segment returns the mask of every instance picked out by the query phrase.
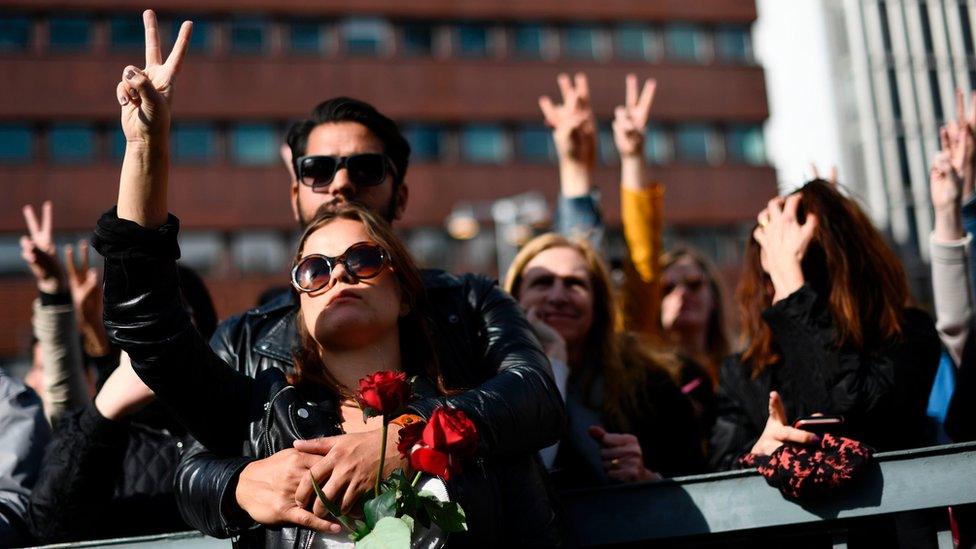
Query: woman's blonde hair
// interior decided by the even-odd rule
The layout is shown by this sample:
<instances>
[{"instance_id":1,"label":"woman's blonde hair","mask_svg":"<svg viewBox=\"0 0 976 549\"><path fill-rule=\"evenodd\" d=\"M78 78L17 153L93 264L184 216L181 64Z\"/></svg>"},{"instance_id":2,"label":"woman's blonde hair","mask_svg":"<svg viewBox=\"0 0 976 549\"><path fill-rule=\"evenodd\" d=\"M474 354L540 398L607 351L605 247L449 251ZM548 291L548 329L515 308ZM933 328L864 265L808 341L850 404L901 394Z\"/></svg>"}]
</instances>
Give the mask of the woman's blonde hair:
<instances>
[{"instance_id":1,"label":"woman's blonde hair","mask_svg":"<svg viewBox=\"0 0 976 549\"><path fill-rule=\"evenodd\" d=\"M519 251L508 270L505 280L505 289L518 300L526 266L536 256L547 249L570 248L580 254L586 263L592 289L593 321L583 348L582 364L598 366L581 371L584 393L587 397L598 373L603 373L603 397L600 407L611 424L622 430L630 430L635 411L643 409L642 393L651 369L666 372L677 370L676 361L673 356L651 350L633 336L623 331L608 269L601 257L586 240L569 238L555 233L547 233L534 238Z\"/></svg>"}]
</instances>

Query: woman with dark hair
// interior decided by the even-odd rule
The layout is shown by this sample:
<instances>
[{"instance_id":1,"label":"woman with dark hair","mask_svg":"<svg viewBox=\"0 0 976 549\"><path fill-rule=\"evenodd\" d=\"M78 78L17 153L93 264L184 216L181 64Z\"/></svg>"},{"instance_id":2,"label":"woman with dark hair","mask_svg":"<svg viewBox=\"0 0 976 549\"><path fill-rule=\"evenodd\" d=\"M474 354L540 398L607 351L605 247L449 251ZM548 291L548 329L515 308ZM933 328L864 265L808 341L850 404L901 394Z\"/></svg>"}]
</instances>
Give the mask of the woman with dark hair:
<instances>
[{"instance_id":1,"label":"woman with dark hair","mask_svg":"<svg viewBox=\"0 0 976 549\"><path fill-rule=\"evenodd\" d=\"M182 308L175 264L179 221L168 212L168 169L171 84L189 40L190 23L184 23L169 60L163 62L157 45L155 15L146 11L147 67L127 66L117 90L127 140L117 205L100 219L92 242L105 259L105 317L110 339L131 355L135 372L198 441L218 457L264 458L282 454L301 461L299 478L278 478L275 488L288 493L290 506L281 513L287 518L264 526L265 517L280 512L267 506L248 510L250 526L237 537L238 547L329 546L340 527L321 518L328 514L311 489L310 474L321 484L325 497L348 512L356 509L361 495L375 484L379 456L369 463L349 459L350 447L340 447L338 439L361 445L376 439L379 416L364 423L363 411L353 398L362 378L381 370L406 373L417 396L440 399L455 390L480 385L498 371L460 341L446 336L436 343L454 352L437 354L426 323L430 312L419 270L388 224L374 213L356 204L322 208L307 224L297 250L291 280L299 305L296 320L301 344L294 350L296 370L290 377L278 368L269 368L251 377L228 366L191 324ZM465 511L469 531L451 539L452 544L555 545L559 540L544 481L532 448L522 450L506 447L488 456L483 436L472 465L451 476L446 489ZM492 314L529 329L510 298L493 303ZM385 476L398 467L409 468L395 448L386 448ZM488 294L493 284L471 274L465 282ZM334 444L324 456L302 453L312 443ZM220 513L235 496L233 486L221 495ZM340 166L335 177L348 177L349 167Z\"/></svg>"},{"instance_id":2,"label":"woman with dark hair","mask_svg":"<svg viewBox=\"0 0 976 549\"><path fill-rule=\"evenodd\" d=\"M551 358L565 363L569 373L566 391L566 403L569 427L558 448L554 468L563 487L605 484L610 481L632 482L700 472L704 464L699 431L689 402L670 378L669 372L678 368L675 355L652 350L632 335L619 329L617 306L607 269L602 259L587 241L551 233L537 237L524 246L514 260L506 276L505 289L515 297L538 326L554 333L542 335Z\"/></svg>"},{"instance_id":3,"label":"woman with dark hair","mask_svg":"<svg viewBox=\"0 0 976 549\"><path fill-rule=\"evenodd\" d=\"M931 317L912 306L904 268L860 207L825 180L813 180L787 198L777 197L759 214L758 225L746 247L745 266L737 295L745 350L723 363L718 394L718 418L712 434L712 463L716 468L729 469L745 453L768 454L787 441L805 443L815 440L815 435L768 420L769 411L783 403L788 422L814 414L841 415L845 421L837 431L880 450L909 448L927 444L926 411L927 399L940 356L940 343Z\"/></svg>"}]
</instances>

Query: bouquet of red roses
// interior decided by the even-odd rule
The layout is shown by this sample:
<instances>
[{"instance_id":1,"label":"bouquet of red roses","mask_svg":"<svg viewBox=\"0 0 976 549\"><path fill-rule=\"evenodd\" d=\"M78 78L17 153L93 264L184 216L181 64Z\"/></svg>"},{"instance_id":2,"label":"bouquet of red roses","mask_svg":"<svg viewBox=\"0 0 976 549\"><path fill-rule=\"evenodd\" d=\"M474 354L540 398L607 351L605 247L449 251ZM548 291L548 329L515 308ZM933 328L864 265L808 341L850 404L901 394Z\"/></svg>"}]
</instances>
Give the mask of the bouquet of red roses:
<instances>
[{"instance_id":1,"label":"bouquet of red roses","mask_svg":"<svg viewBox=\"0 0 976 549\"><path fill-rule=\"evenodd\" d=\"M363 520L353 520L341 514L339 506L327 499L312 476L312 485L318 497L329 511L353 533L349 536L360 547L409 547L412 532L418 524L426 528L434 524L447 533L467 530L464 512L456 502L442 501L432 493L418 489L417 483L424 472L447 481L459 472L464 459L473 455L477 449L478 435L474 424L461 410L445 407L436 408L426 422L418 416L403 413L412 395L404 373L381 371L361 379L357 399L363 411L365 421L371 417L382 416L381 448L374 490L363 497ZM401 426L397 449L414 471L412 480L403 469L396 469L385 479L381 478L385 460L387 435L391 421Z\"/></svg>"}]
</instances>

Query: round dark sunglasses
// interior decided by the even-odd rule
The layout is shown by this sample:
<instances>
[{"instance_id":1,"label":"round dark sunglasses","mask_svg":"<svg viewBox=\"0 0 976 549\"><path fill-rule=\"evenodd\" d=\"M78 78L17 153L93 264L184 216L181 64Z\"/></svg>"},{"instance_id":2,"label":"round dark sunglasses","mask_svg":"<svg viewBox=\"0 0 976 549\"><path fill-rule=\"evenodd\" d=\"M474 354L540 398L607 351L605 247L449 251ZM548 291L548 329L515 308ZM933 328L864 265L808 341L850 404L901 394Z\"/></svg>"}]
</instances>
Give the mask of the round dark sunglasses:
<instances>
[{"instance_id":1,"label":"round dark sunglasses","mask_svg":"<svg viewBox=\"0 0 976 549\"><path fill-rule=\"evenodd\" d=\"M331 257L320 254L310 254L299 260L292 270L291 277L292 285L300 292L314 292L327 286L331 278L332 272L336 265L341 263L348 274L357 280L369 279L378 276L389 260L388 254L380 245L370 242L359 242L346 249L344 253L336 257Z\"/></svg>"},{"instance_id":2,"label":"round dark sunglasses","mask_svg":"<svg viewBox=\"0 0 976 549\"><path fill-rule=\"evenodd\" d=\"M391 161L386 155L378 153L364 153L346 156L311 155L298 158L295 163L295 171L298 181L305 185L316 189L328 186L334 179L337 172L344 167L347 171L349 179L355 186L375 186L382 183L390 171L395 175L396 171Z\"/></svg>"}]
</instances>

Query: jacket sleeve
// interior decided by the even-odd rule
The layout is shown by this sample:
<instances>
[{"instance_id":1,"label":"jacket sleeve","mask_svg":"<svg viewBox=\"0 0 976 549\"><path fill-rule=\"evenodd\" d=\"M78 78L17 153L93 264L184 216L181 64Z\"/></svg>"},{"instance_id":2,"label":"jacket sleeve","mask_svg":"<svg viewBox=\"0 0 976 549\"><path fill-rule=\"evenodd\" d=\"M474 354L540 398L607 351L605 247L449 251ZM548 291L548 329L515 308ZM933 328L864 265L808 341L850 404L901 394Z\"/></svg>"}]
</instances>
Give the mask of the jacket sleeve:
<instances>
[{"instance_id":1,"label":"jacket sleeve","mask_svg":"<svg viewBox=\"0 0 976 549\"><path fill-rule=\"evenodd\" d=\"M211 450L222 455L238 455L250 420L261 415L260 404L253 396L253 379L227 367L192 325L188 314L182 304L176 260L179 256L177 237L180 222L171 214L166 224L156 229L148 229L130 221L118 219L114 208L99 219L92 245L104 258L104 319L110 340L128 353L139 376L173 412L192 435Z\"/></svg>"},{"instance_id":2,"label":"jacket sleeve","mask_svg":"<svg viewBox=\"0 0 976 549\"><path fill-rule=\"evenodd\" d=\"M555 224L556 232L568 238L580 238L588 241L595 250L603 250L605 226L597 197L591 193L585 195L569 197L560 194L558 198Z\"/></svg>"},{"instance_id":3,"label":"jacket sleeve","mask_svg":"<svg viewBox=\"0 0 976 549\"><path fill-rule=\"evenodd\" d=\"M478 282L472 284L470 301L474 306L474 312L481 320L479 331L485 334L483 363L495 374L479 386L448 397L429 398L413 402L410 407L422 417L428 418L436 407L446 405L460 409L470 416L478 427L481 447L483 454L510 455L537 451L556 442L562 433L565 421L564 405L554 380L548 360L516 301L486 278L477 277Z\"/></svg>"},{"instance_id":4,"label":"jacket sleeve","mask_svg":"<svg viewBox=\"0 0 976 549\"><path fill-rule=\"evenodd\" d=\"M175 477L175 489L178 507L183 518L187 523L207 535L219 538L227 538L238 534L256 525L249 515L240 508L236 501L236 488L240 473L254 458L241 456L222 458L210 452L195 440L185 447Z\"/></svg>"},{"instance_id":5,"label":"jacket sleeve","mask_svg":"<svg viewBox=\"0 0 976 549\"><path fill-rule=\"evenodd\" d=\"M817 412L843 415L848 430L885 450L906 447L906 440L922 429L928 397L941 352L938 336L930 319L918 310L906 310L902 326L903 334L896 340L875 348L861 351L836 347L836 331L826 305L809 286L805 285L765 311L763 315L783 356L783 364L777 369L778 385L788 411L793 411L790 420Z\"/></svg>"},{"instance_id":6,"label":"jacket sleeve","mask_svg":"<svg viewBox=\"0 0 976 549\"><path fill-rule=\"evenodd\" d=\"M720 370L720 380L716 395L716 419L712 429L709 444L709 469L714 470L727 470L735 468L739 457L749 452L762 432L750 419L749 408L757 404L765 408L766 402L761 398L768 398L768 391L764 388L754 391L754 386L737 356L727 357Z\"/></svg>"},{"instance_id":7,"label":"jacket sleeve","mask_svg":"<svg viewBox=\"0 0 976 549\"><path fill-rule=\"evenodd\" d=\"M645 335L656 335L660 332L661 276L660 260L663 250L663 201L664 189L662 185L656 184L641 190L621 188L621 217L624 236L630 256L630 266L625 271L627 276L626 283L625 315L628 330Z\"/></svg>"},{"instance_id":8,"label":"jacket sleeve","mask_svg":"<svg viewBox=\"0 0 976 549\"><path fill-rule=\"evenodd\" d=\"M229 538L251 527L256 523L237 505L235 493L240 474L246 465L256 459L252 457L236 456L221 457L209 451L195 440L185 447L176 472L175 487L177 502L180 512L186 522L207 535L219 538ZM229 365L237 365L239 370L238 356L233 347L232 340L238 335L241 324L241 317L233 317L221 323L211 339L211 348Z\"/></svg>"},{"instance_id":9,"label":"jacket sleeve","mask_svg":"<svg viewBox=\"0 0 976 549\"><path fill-rule=\"evenodd\" d=\"M44 450L50 438L50 428L44 416L41 401L34 392L8 375L0 369L0 547L11 547L28 542L27 519L29 497L37 479Z\"/></svg>"},{"instance_id":10,"label":"jacket sleeve","mask_svg":"<svg viewBox=\"0 0 976 549\"><path fill-rule=\"evenodd\" d=\"M938 241L933 233L930 238L932 279L936 316L936 326L942 341L957 367L961 364L962 356L972 327L973 315L973 291L969 270L972 235L968 233L963 239L949 242Z\"/></svg>"},{"instance_id":11,"label":"jacket sleeve","mask_svg":"<svg viewBox=\"0 0 976 549\"><path fill-rule=\"evenodd\" d=\"M79 333L69 295L59 296L44 295L34 301L32 321L33 331L41 346L47 407L45 411L49 421L55 426L60 417L67 412L84 406L90 397L85 385Z\"/></svg>"},{"instance_id":12,"label":"jacket sleeve","mask_svg":"<svg viewBox=\"0 0 976 549\"><path fill-rule=\"evenodd\" d=\"M124 423L111 421L102 416L91 402L82 409L66 415L45 455L38 482L31 494L29 514L29 522L32 533L42 544L87 539L98 537L101 522L97 519L105 513L115 487L114 480L122 469L128 432Z\"/></svg>"}]
</instances>

